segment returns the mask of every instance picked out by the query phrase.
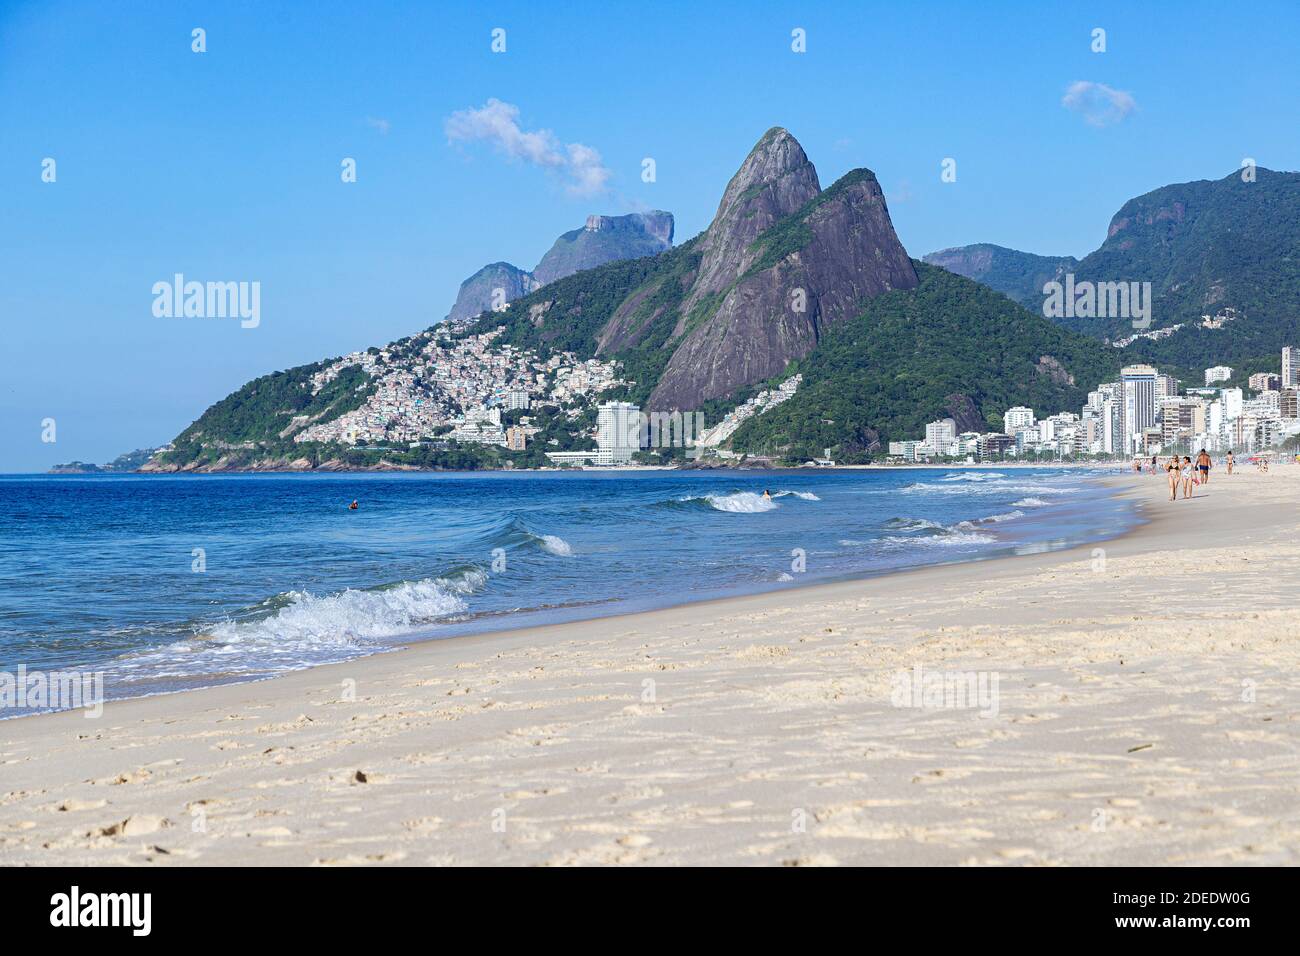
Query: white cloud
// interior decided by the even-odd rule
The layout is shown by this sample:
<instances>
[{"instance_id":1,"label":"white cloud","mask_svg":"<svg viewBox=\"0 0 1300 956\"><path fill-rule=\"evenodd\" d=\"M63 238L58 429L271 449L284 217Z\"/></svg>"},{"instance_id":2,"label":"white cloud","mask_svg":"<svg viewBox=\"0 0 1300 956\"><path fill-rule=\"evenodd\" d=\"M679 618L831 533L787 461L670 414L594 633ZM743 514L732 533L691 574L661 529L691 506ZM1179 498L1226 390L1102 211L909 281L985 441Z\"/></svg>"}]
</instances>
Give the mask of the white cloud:
<instances>
[{"instance_id":1,"label":"white cloud","mask_svg":"<svg viewBox=\"0 0 1300 956\"><path fill-rule=\"evenodd\" d=\"M562 144L552 131L545 129L530 131L522 129L519 123L520 109L516 106L491 97L483 107L456 111L445 121L444 128L450 142L487 142L510 158L530 163L558 173L567 179L566 190L574 196L587 197L606 192L611 172L603 163L599 151L580 143Z\"/></svg>"},{"instance_id":2,"label":"white cloud","mask_svg":"<svg viewBox=\"0 0 1300 956\"><path fill-rule=\"evenodd\" d=\"M1131 93L1112 88L1104 84L1088 81L1075 81L1068 86L1061 102L1065 108L1081 114L1087 123L1099 128L1119 123L1137 109L1137 103Z\"/></svg>"}]
</instances>

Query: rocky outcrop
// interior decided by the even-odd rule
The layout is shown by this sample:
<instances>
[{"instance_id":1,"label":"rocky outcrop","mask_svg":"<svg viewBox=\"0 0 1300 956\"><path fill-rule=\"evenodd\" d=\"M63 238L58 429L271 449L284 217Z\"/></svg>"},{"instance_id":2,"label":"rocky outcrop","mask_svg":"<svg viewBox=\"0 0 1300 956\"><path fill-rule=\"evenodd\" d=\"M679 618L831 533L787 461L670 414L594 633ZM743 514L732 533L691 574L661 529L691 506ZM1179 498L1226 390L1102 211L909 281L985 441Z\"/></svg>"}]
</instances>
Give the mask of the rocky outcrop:
<instances>
[{"instance_id":1,"label":"rocky outcrop","mask_svg":"<svg viewBox=\"0 0 1300 956\"><path fill-rule=\"evenodd\" d=\"M456 301L447 317L447 321L460 322L475 318L482 313L501 306L540 287L540 283L529 273L507 262L497 262L485 266L461 284Z\"/></svg>"},{"instance_id":2,"label":"rocky outcrop","mask_svg":"<svg viewBox=\"0 0 1300 956\"><path fill-rule=\"evenodd\" d=\"M671 213L654 211L620 216L591 215L583 228L568 232L559 237L533 271L534 278L542 284L613 261L657 254L671 247L675 223Z\"/></svg>"},{"instance_id":3,"label":"rocky outcrop","mask_svg":"<svg viewBox=\"0 0 1300 956\"><path fill-rule=\"evenodd\" d=\"M945 409L949 418L953 419L958 433L969 432L984 432L988 430L988 426L975 403L970 396L963 393L954 393L945 397L944 402Z\"/></svg>"},{"instance_id":4,"label":"rocky outcrop","mask_svg":"<svg viewBox=\"0 0 1300 956\"><path fill-rule=\"evenodd\" d=\"M714 220L699 242L700 262L681 306L673 339L674 351L648 403L655 410L690 409L782 372L789 362L810 353L825 329L857 312L865 300L890 290L915 288L918 277L894 231L880 186L870 170L856 169L822 192L815 169L796 140L784 129L775 128L760 139L726 189Z\"/></svg>"},{"instance_id":5,"label":"rocky outcrop","mask_svg":"<svg viewBox=\"0 0 1300 956\"><path fill-rule=\"evenodd\" d=\"M496 262L484 267L461 284L457 298L446 321L461 322L475 318L484 312L504 305L558 279L614 261L657 254L671 247L674 233L674 219L670 212L656 211L618 216L590 215L583 228L564 233L555 242L533 271L526 271L508 262Z\"/></svg>"}]
</instances>

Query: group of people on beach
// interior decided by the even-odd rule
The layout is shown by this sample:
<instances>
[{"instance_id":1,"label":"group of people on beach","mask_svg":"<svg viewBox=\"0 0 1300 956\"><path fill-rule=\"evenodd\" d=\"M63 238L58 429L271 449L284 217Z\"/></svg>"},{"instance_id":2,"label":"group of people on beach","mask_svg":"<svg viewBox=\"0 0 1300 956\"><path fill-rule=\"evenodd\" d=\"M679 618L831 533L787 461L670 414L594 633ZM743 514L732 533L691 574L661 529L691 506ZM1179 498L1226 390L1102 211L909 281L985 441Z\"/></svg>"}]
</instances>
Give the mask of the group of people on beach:
<instances>
[{"instance_id":1,"label":"group of people on beach","mask_svg":"<svg viewBox=\"0 0 1300 956\"><path fill-rule=\"evenodd\" d=\"M1184 499L1193 497L1195 485L1208 485L1210 472L1213 462L1207 451L1203 447L1194 461L1190 456L1172 456L1164 462L1163 467L1169 485L1171 501L1177 500L1180 488ZM1149 461L1149 472L1154 475L1161 470L1160 457L1154 454ZM1226 468L1229 475L1233 474L1234 464L1233 454L1230 450L1226 456ZM1135 458L1133 464L1134 471L1141 474L1144 470L1145 459Z\"/></svg>"},{"instance_id":2,"label":"group of people on beach","mask_svg":"<svg viewBox=\"0 0 1300 956\"><path fill-rule=\"evenodd\" d=\"M1171 501L1177 500L1181 488L1183 499L1192 498L1196 485L1207 485L1213 462L1206 449L1201 449L1194 462L1190 456L1181 456L1175 455L1166 460L1163 467L1169 486ZM1150 473L1157 474L1161 467L1159 457L1153 454L1149 463ZM1233 474L1234 462L1232 451L1226 454L1226 468L1229 475ZM1141 474L1144 469L1144 459L1134 459L1134 471Z\"/></svg>"}]
</instances>

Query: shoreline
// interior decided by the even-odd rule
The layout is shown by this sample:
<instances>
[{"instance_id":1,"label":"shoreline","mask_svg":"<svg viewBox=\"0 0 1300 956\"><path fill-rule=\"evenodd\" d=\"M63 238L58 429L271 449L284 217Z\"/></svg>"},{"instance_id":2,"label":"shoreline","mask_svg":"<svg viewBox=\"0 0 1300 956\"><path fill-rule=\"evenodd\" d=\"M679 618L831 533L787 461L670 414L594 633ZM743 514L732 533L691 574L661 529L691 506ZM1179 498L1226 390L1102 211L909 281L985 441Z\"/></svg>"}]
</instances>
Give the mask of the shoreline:
<instances>
[{"instance_id":1,"label":"shoreline","mask_svg":"<svg viewBox=\"0 0 1300 956\"><path fill-rule=\"evenodd\" d=\"M71 711L0 722L7 792L0 794L0 863L912 863L1292 863L1300 838L1300 759L1286 734L1300 710L1300 692L1283 678L1300 663L1300 613L1285 603L1299 549L1289 515L1300 500L1300 469L1217 476L1200 499L1169 505L1153 475L1103 478L1143 504L1146 522L1098 546L946 564L608 617L415 643L398 650L259 680L109 702L99 721ZM971 709L893 707L890 682L916 669L1001 675L1001 704L991 720Z\"/></svg>"},{"instance_id":2,"label":"shoreline","mask_svg":"<svg viewBox=\"0 0 1300 956\"><path fill-rule=\"evenodd\" d=\"M633 606L607 613L596 612L550 621L526 622L545 614L541 609L517 610L508 614L484 614L471 622L439 623L426 632L417 631L344 660L308 664L272 674L236 677L184 687L149 690L124 696L109 696L104 703L146 699L191 693L205 689L262 683L327 666L344 665L378 655L400 653L434 642L500 636L519 631L537 631L595 621L616 621L630 617L689 607L725 609L728 602L767 595L789 594L797 596L807 591L832 585L848 585L947 566L1001 561L1018 555L995 551L990 553L979 552L947 560L936 555L934 560L899 567L891 566L803 583L779 584L772 582L751 585L751 589L643 606ZM1141 507L1133 510L1133 524L1092 540L1033 554L1064 553L1115 540L1131 533L1146 522ZM51 711L5 715L0 709L0 722L49 716L63 711ZM1114 476L1091 476L1095 484L1113 489L1124 485ZM1116 499L1128 496L1108 490L1099 496ZM61 668L75 672L94 672L94 667ZM914 466L933 471L948 471L946 467ZM1019 542L1020 546L1041 544L1036 540ZM1043 521L1048 515L1033 515L1032 520ZM1057 508L1067 507L1063 499L1055 504ZM590 607L599 607L602 602L596 601ZM526 623L514 623L521 617Z\"/></svg>"},{"instance_id":3,"label":"shoreline","mask_svg":"<svg viewBox=\"0 0 1300 956\"><path fill-rule=\"evenodd\" d=\"M373 474L391 475L408 474L416 475L510 473L530 474L541 473L573 473L596 472L617 474L650 471L720 472L735 471L771 472L821 472L845 470L973 469L1028 468L1060 468L1119 469L1132 463L1128 461L1083 461L1063 460L1039 462L1019 461L994 462L898 463L837 464L832 466L785 465L765 464L751 467L737 464L679 465L651 465L508 468L455 469L407 467L321 468L291 469L235 468L215 470L186 470L138 469L130 471L84 470L50 470L25 473L0 473L0 478L121 476L198 477L244 475L288 476L293 475L350 475Z\"/></svg>"}]
</instances>

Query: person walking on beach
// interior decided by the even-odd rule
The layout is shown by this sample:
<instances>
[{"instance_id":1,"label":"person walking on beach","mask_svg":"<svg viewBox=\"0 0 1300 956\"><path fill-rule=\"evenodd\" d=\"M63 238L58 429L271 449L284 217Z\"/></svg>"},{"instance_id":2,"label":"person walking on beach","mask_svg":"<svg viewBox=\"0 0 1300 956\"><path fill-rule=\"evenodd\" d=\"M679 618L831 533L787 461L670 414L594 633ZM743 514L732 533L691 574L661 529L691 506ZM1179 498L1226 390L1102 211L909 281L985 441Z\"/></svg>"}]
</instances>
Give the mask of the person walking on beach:
<instances>
[{"instance_id":1,"label":"person walking on beach","mask_svg":"<svg viewBox=\"0 0 1300 956\"><path fill-rule=\"evenodd\" d=\"M1234 458L1231 450L1227 453L1226 460L1227 475L1231 476L1233 472L1234 462Z\"/></svg>"},{"instance_id":2,"label":"person walking on beach","mask_svg":"<svg viewBox=\"0 0 1300 956\"><path fill-rule=\"evenodd\" d=\"M1204 486L1208 484L1208 479L1211 466L1211 459L1207 451L1203 448L1197 457L1197 468L1199 471L1200 484Z\"/></svg>"},{"instance_id":3,"label":"person walking on beach","mask_svg":"<svg viewBox=\"0 0 1300 956\"><path fill-rule=\"evenodd\" d=\"M1151 472L1153 475L1157 474L1158 468L1158 460L1156 455L1153 455L1151 460L1150 467Z\"/></svg>"},{"instance_id":4,"label":"person walking on beach","mask_svg":"<svg viewBox=\"0 0 1300 956\"><path fill-rule=\"evenodd\" d=\"M1177 464L1177 458L1172 458L1166 464L1165 469L1170 492L1170 501L1177 500L1180 477L1180 473Z\"/></svg>"},{"instance_id":5,"label":"person walking on beach","mask_svg":"<svg viewBox=\"0 0 1300 956\"><path fill-rule=\"evenodd\" d=\"M1183 488L1183 496L1185 500L1192 496L1192 474L1193 470L1191 456L1183 456L1181 468L1181 476Z\"/></svg>"},{"instance_id":6,"label":"person walking on beach","mask_svg":"<svg viewBox=\"0 0 1300 956\"><path fill-rule=\"evenodd\" d=\"M1141 473L1142 468L1142 464L1141 459L1135 457L1133 461L1133 469L1135 473Z\"/></svg>"}]
</instances>

